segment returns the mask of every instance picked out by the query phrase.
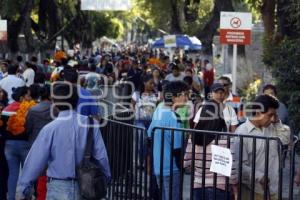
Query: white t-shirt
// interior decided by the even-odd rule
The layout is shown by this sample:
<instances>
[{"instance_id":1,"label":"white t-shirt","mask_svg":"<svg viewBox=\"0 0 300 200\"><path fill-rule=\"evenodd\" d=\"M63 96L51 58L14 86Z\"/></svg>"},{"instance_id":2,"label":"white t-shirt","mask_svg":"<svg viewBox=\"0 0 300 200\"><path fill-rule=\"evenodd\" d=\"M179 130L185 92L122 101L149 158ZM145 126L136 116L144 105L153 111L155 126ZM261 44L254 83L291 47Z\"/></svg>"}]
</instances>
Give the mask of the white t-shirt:
<instances>
[{"instance_id":1,"label":"white t-shirt","mask_svg":"<svg viewBox=\"0 0 300 200\"><path fill-rule=\"evenodd\" d=\"M165 78L165 80L167 80L171 82L172 81L183 81L184 77L184 76L181 72L180 75L176 77L171 73L172 74L168 74Z\"/></svg>"},{"instance_id":2,"label":"white t-shirt","mask_svg":"<svg viewBox=\"0 0 300 200\"><path fill-rule=\"evenodd\" d=\"M29 68L27 68L23 73L23 75L22 75L25 81L27 87L31 86L34 82L35 73L33 69Z\"/></svg>"},{"instance_id":3,"label":"white t-shirt","mask_svg":"<svg viewBox=\"0 0 300 200\"><path fill-rule=\"evenodd\" d=\"M12 88L16 88L20 87L25 86L25 82L20 78L19 78L15 75L7 75L7 77L3 78L0 82L0 87L8 93L8 97L9 103L12 103L13 101L12 96L11 98L12 92Z\"/></svg>"},{"instance_id":4,"label":"white t-shirt","mask_svg":"<svg viewBox=\"0 0 300 200\"><path fill-rule=\"evenodd\" d=\"M135 119L146 120L144 119L150 120L152 119L152 115L156 108L156 105L158 101L158 96L154 95L156 94L146 95L140 95L140 93L138 92L134 92L132 96L132 99L136 102L135 107Z\"/></svg>"},{"instance_id":5,"label":"white t-shirt","mask_svg":"<svg viewBox=\"0 0 300 200\"><path fill-rule=\"evenodd\" d=\"M234 110L231 106L225 105L225 107L223 111L223 114L224 118L227 128L228 132L231 125L232 126L238 125L239 122L238 121L237 116ZM197 112L194 118L193 122L196 124L198 123L200 119L200 115L202 110L202 106Z\"/></svg>"}]
</instances>

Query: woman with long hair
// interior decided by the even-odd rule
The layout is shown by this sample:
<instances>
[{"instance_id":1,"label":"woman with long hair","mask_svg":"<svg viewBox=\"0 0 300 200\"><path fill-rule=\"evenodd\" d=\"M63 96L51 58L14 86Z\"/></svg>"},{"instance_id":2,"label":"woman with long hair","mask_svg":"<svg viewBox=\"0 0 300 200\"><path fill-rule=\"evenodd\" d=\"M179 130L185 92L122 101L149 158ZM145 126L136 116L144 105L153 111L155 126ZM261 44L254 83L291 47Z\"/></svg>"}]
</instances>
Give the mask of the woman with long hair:
<instances>
[{"instance_id":1,"label":"woman with long hair","mask_svg":"<svg viewBox=\"0 0 300 200\"><path fill-rule=\"evenodd\" d=\"M231 195L230 188L228 188L228 192L226 194L226 177L222 175L217 174L215 184L216 188L214 188L214 173L210 172L209 168L211 164L212 158L212 145L217 145L222 147L227 148L227 144L230 143L230 138L218 135L217 133L209 133L205 131L216 132L226 132L227 130L226 124L223 115L223 105L213 100L211 100L204 103L204 105L200 108L201 112L199 122L195 125L195 129L199 130L203 130L203 132L197 132L189 139L184 160L185 167L190 167L192 162L192 153L193 145L195 145L195 159L194 174L194 194L193 199L196 200L211 200L216 199L220 200L231 199ZM202 178L203 169L205 172L205 183L202 183ZM233 175L230 179L230 183L235 183L234 172ZM203 155L205 151L205 161ZM214 189L216 196L214 199ZM204 199L203 198L203 191L205 194ZM205 169L202 167L205 166ZM192 143L192 139L194 140Z\"/></svg>"},{"instance_id":2,"label":"woman with long hair","mask_svg":"<svg viewBox=\"0 0 300 200\"><path fill-rule=\"evenodd\" d=\"M141 126L147 129L148 128L150 124L152 119L152 115L156 107L158 101L158 97L157 93L155 93L154 89L154 85L153 76L151 75L144 75L142 78L142 82L140 86L139 91L135 91L132 96L132 104L135 111L135 124L139 126Z\"/></svg>"},{"instance_id":3,"label":"woman with long hair","mask_svg":"<svg viewBox=\"0 0 300 200\"><path fill-rule=\"evenodd\" d=\"M14 99L14 102L5 107L2 113L2 119L4 122L1 127L1 129L5 134L6 143L5 144L5 155L7 160L9 173L8 174L8 200L14 200L15 198L17 182L19 176L20 166L23 166L25 159L30 148L30 145L28 141L28 136L25 129L25 119L28 109L35 104L31 97L29 88L25 86L19 87L13 90L12 98Z\"/></svg>"}]
</instances>

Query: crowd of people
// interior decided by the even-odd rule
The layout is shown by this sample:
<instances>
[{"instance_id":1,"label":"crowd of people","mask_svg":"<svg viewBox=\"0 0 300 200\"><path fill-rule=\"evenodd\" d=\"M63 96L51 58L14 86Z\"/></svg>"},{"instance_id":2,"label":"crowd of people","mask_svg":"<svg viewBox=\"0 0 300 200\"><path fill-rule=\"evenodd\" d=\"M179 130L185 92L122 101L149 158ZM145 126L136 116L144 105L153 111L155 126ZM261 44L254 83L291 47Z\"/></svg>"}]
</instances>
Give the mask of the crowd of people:
<instances>
[{"instance_id":1,"label":"crowd of people","mask_svg":"<svg viewBox=\"0 0 300 200\"><path fill-rule=\"evenodd\" d=\"M62 51L56 52L52 59L45 59L40 64L35 56L25 63L20 55L16 60L1 60L0 101L1 114L0 129L0 165L1 169L0 186L0 199L23 199L33 194L39 199L80 199L75 167L82 159L88 131L82 124L89 124L88 117L94 117L94 123L98 124L100 113L95 92L104 85L111 85L123 80L130 81L133 85L131 97L131 107L134 113L134 125L147 129L148 137L152 138L152 130L157 126L173 128L180 128L224 132L270 137L279 137L284 145L288 145L291 141L287 110L284 104L278 102L276 87L268 84L254 101L251 116L248 116L239 96L231 92L231 79L227 76L216 77L213 65L206 59L191 59L187 56L171 58L161 51L157 56L150 51L137 50L114 53L98 51L89 56L83 56L79 53L68 55ZM140 161L142 164L146 156L153 156L153 175L156 180L151 187L160 188L163 192L163 199L169 199L169 184L170 174L173 174L172 199L179 199L179 164L184 158L184 167L191 167L193 143L196 145L194 188L194 199L202 199L202 191L205 190L205 200L213 199L213 172L205 172L205 184L203 189L202 178L202 155L205 148L207 163L211 163L211 145L215 143L216 137L208 137L204 142L202 135L196 135L194 139L186 138L178 131L174 132L173 150L170 146L171 131L165 130L163 174L160 174L161 138L159 130L155 130L153 141L153 152L148 155L141 155ZM232 187L229 191L225 191L225 176L217 176L217 200L229 198L236 193L237 176L243 176L243 199L249 199L251 184L251 164L255 161L255 199L263 199L267 180L264 175L265 141L256 141L256 160L252 161L253 148L252 140L244 139L243 158L242 162L243 174L239 174L235 166L229 181ZM271 199L276 199L278 179L279 155L276 145L271 143L269 148L270 162L268 193ZM108 182L111 176L105 146L99 129L94 128L94 136L93 156L103 168ZM231 150L234 156L238 154L239 141L234 141ZM139 141L139 151L148 148L144 141ZM226 147L226 141L221 138L218 142L219 146ZM300 170L295 180L300 184ZM163 176L163 185L160 185L159 176ZM180 155L183 147L185 154L183 159ZM186 140L187 146L182 146L182 140ZM168 165L174 159L173 169ZM174 151L174 158L170 157L170 151ZM259 103L263 107L256 107Z\"/></svg>"}]
</instances>

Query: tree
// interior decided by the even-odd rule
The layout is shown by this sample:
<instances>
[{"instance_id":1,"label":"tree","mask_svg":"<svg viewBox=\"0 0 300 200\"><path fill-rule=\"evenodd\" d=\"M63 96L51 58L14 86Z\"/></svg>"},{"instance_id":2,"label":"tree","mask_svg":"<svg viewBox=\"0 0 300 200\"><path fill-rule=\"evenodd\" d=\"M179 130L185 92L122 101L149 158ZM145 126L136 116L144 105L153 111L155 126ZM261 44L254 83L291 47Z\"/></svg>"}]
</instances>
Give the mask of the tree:
<instances>
[{"instance_id":1,"label":"tree","mask_svg":"<svg viewBox=\"0 0 300 200\"><path fill-rule=\"evenodd\" d=\"M300 66L299 62L300 56L300 25L299 21L300 13L300 2L293 0L279 0L277 6L277 24L278 28L276 33L276 37L273 38L267 37L266 40L263 58L264 63L271 69L272 73L276 80L276 85L279 91L279 98L288 105L291 124L296 134L298 134L300 130L300 126L299 122L300 118L300 112L299 108L300 98L300 89L299 84Z\"/></svg>"},{"instance_id":2,"label":"tree","mask_svg":"<svg viewBox=\"0 0 300 200\"><path fill-rule=\"evenodd\" d=\"M63 34L70 45L71 45L79 41L86 47L90 47L92 43L95 39L108 34L117 37L122 29L113 15L108 12L86 12L80 10L80 0L28 0L24 1L18 0L2 0L0 3L0 14L3 18L8 20L8 44L10 51L15 53L20 51L19 42L19 35L23 33L25 37L26 45L26 49L20 49L28 53L45 49L54 49L56 39L58 36ZM33 40L34 36L36 36L38 40Z\"/></svg>"},{"instance_id":3,"label":"tree","mask_svg":"<svg viewBox=\"0 0 300 200\"><path fill-rule=\"evenodd\" d=\"M233 11L233 6L231 0L214 0L214 6L213 10L211 14L211 18L207 22L204 27L199 30L198 33L200 33L196 36L202 41L204 49L204 53L208 55L212 55L212 46L213 38L215 35L219 27L220 21L220 12L223 11Z\"/></svg>"}]
</instances>

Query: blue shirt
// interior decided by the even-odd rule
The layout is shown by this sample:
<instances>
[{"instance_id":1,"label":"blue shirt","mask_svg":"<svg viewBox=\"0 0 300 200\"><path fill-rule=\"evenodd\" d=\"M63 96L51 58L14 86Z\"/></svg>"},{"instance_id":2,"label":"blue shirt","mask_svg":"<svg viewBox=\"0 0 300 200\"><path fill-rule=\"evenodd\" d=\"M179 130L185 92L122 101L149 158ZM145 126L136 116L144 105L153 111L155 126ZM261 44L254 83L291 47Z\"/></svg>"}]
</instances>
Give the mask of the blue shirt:
<instances>
[{"instance_id":1,"label":"blue shirt","mask_svg":"<svg viewBox=\"0 0 300 200\"><path fill-rule=\"evenodd\" d=\"M87 139L88 128L86 126L89 122L88 117L78 114L74 111L69 110L67 111L61 111L56 119L48 124L42 129L30 150L25 162L22 173L19 179L18 188L18 195L25 195L30 187L31 188L32 184L47 167L47 176L49 177L61 179L76 178L75 171L75 167L79 165L84 155L84 151ZM100 126L94 127L93 140L94 138L93 153L93 157L98 164L103 168L103 172L109 180L110 176L110 172L109 163L106 150L99 127ZM94 121L94 126L99 124L95 121Z\"/></svg>"},{"instance_id":2,"label":"blue shirt","mask_svg":"<svg viewBox=\"0 0 300 200\"><path fill-rule=\"evenodd\" d=\"M170 108L163 106L157 108L153 115L152 121L148 130L148 137L152 137L152 132L154 128L158 126L168 128L182 128L183 125L178 117ZM160 175L160 163L162 139L162 130L157 128L154 132L153 145L153 151L154 171L155 175ZM163 167L163 176L169 176L171 171L170 167L170 160L171 162L170 156L171 148L172 130L164 130L164 144ZM183 132L179 131L174 131L174 144L173 149L177 149L182 147ZM173 159L173 171L179 171L175 161L175 156Z\"/></svg>"},{"instance_id":3,"label":"blue shirt","mask_svg":"<svg viewBox=\"0 0 300 200\"><path fill-rule=\"evenodd\" d=\"M83 88L80 88L79 98L77 106L77 110L81 115L90 116L94 116L99 114L99 110L95 99L89 91Z\"/></svg>"}]
</instances>

